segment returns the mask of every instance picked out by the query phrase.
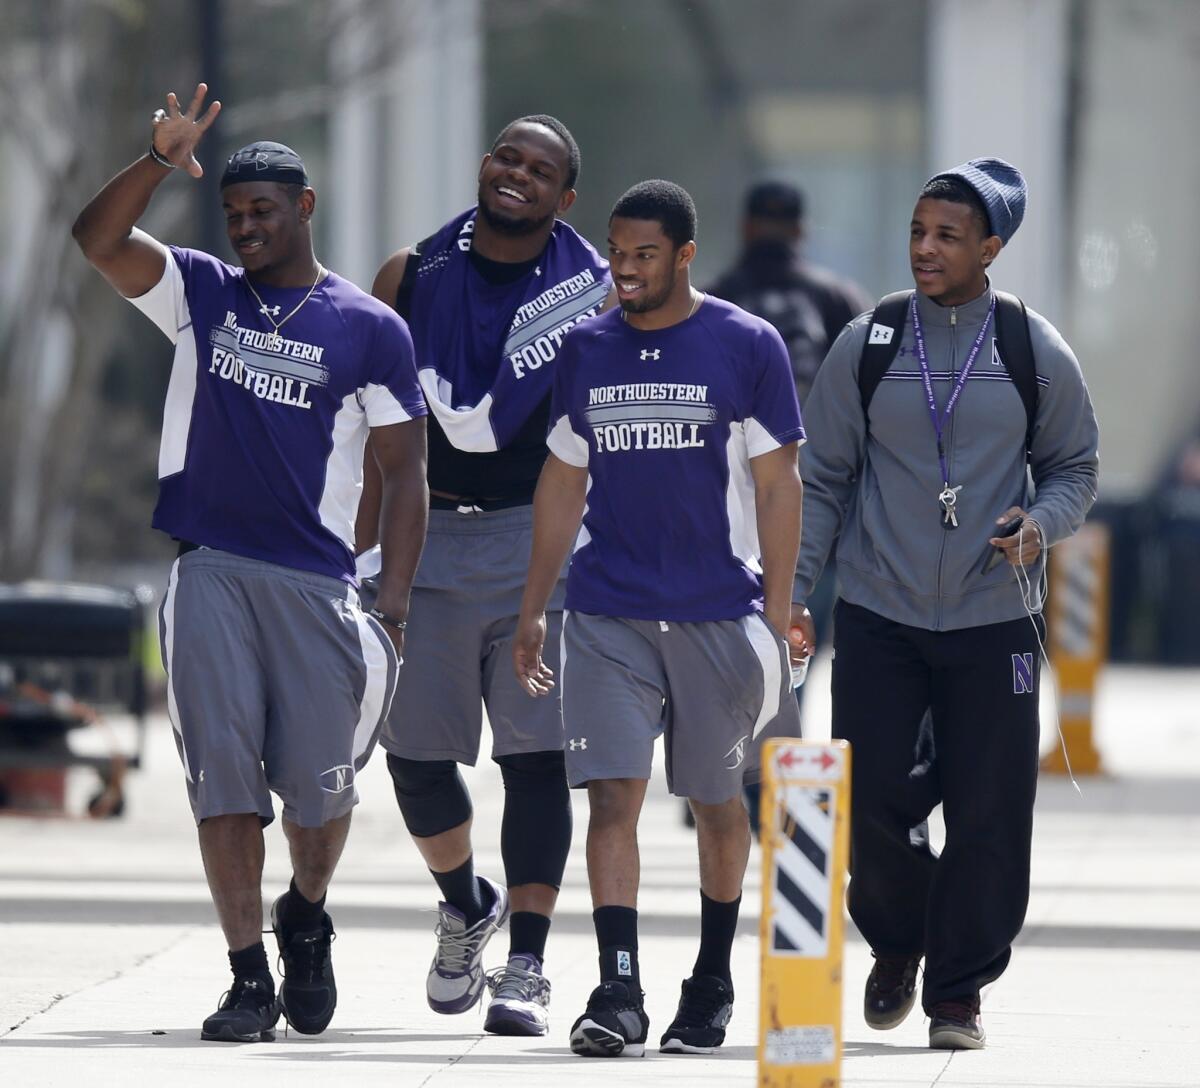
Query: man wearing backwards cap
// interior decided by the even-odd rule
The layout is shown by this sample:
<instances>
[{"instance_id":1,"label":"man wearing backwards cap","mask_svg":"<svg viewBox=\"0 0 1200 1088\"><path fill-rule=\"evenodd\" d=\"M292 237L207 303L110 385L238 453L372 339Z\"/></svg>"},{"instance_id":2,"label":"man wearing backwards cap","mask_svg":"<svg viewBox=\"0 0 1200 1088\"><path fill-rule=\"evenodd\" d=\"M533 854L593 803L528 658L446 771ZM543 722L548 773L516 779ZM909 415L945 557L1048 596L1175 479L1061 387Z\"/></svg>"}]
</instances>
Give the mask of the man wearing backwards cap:
<instances>
[{"instance_id":1,"label":"man wearing backwards cap","mask_svg":"<svg viewBox=\"0 0 1200 1088\"><path fill-rule=\"evenodd\" d=\"M910 226L909 252L916 292L886 301L846 326L824 362L805 407L810 441L801 451L804 535L797 567L793 614L812 645L811 621L803 605L836 542L840 589L834 636L833 734L853 743L851 914L876 956L863 1003L868 1024L881 1030L899 1025L913 1005L918 966L926 960L922 998L933 1047L978 1049L984 1045L979 993L1006 969L1027 906L1038 743L1039 586L1045 549L1075 532L1096 497L1098 428L1080 368L1068 345L1045 318L993 290L987 271L1022 222L1026 182L1011 164L988 157L933 176L919 194ZM911 772L919 725L926 708L932 708L937 782ZM942 802L947 842L940 857L908 833ZM867 363L885 344L893 354L874 373Z\"/></svg>"},{"instance_id":2,"label":"man wearing backwards cap","mask_svg":"<svg viewBox=\"0 0 1200 1088\"><path fill-rule=\"evenodd\" d=\"M232 155L219 182L229 238L243 265L240 269L199 251L164 246L135 227L160 183L178 166L197 179L204 173L193 152L220 109L216 101L201 115L207 87L201 83L185 113L172 93L154 119L149 152L112 179L79 215L72 232L89 261L175 344L159 460L160 495L152 524L181 542L159 618L170 709L208 881L227 944L234 980L219 1008L202 1024L202 1039L237 1041L271 1040L280 1012L301 1033L323 1032L337 1004L325 894L344 844L357 795L354 780L370 753L394 692L410 588L426 529L425 414L408 329L394 312L316 262L310 226L316 199L299 156L281 143L257 142ZM361 610L356 590L353 532L368 430L383 477L381 533L387 573L370 616ZM271 908L284 974L278 1000L262 939L263 827L275 817L270 792L279 793L294 873L290 888Z\"/></svg>"}]
</instances>

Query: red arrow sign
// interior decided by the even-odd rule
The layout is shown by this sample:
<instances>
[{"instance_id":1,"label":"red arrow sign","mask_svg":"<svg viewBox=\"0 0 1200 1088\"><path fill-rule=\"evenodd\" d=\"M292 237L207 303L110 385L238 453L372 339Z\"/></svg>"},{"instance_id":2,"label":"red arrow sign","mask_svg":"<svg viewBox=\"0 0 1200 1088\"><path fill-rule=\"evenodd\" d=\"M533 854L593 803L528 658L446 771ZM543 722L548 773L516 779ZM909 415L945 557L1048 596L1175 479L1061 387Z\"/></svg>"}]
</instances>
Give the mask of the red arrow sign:
<instances>
[{"instance_id":1,"label":"red arrow sign","mask_svg":"<svg viewBox=\"0 0 1200 1088\"><path fill-rule=\"evenodd\" d=\"M792 748L787 748L777 758L777 763L789 771L794 765L806 763L815 764L823 771L827 771L838 762L828 749L812 750L808 751Z\"/></svg>"}]
</instances>

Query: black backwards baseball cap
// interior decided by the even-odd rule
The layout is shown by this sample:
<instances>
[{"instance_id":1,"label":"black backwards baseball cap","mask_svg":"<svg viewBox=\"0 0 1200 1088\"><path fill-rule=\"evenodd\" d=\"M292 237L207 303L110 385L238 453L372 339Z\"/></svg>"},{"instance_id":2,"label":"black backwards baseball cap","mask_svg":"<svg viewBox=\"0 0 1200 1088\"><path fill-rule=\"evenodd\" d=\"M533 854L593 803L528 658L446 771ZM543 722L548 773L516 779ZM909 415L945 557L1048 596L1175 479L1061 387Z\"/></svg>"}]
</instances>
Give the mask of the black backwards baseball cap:
<instances>
[{"instance_id":1,"label":"black backwards baseball cap","mask_svg":"<svg viewBox=\"0 0 1200 1088\"><path fill-rule=\"evenodd\" d=\"M977 193L986 210L991 231L1007 244L1022 222L1027 200L1027 184L1021 172L1013 165L999 158L976 158L935 175L930 181L940 178L952 178L964 182Z\"/></svg>"},{"instance_id":2,"label":"black backwards baseball cap","mask_svg":"<svg viewBox=\"0 0 1200 1088\"><path fill-rule=\"evenodd\" d=\"M265 181L308 186L308 178L303 161L295 151L283 144L271 141L258 141L241 148L229 157L220 181L220 189L246 182Z\"/></svg>"},{"instance_id":3,"label":"black backwards baseball cap","mask_svg":"<svg viewBox=\"0 0 1200 1088\"><path fill-rule=\"evenodd\" d=\"M794 185L779 181L764 181L753 186L747 193L745 203L745 216L750 217L796 222L803 218L804 208L804 197L802 191Z\"/></svg>"}]
</instances>

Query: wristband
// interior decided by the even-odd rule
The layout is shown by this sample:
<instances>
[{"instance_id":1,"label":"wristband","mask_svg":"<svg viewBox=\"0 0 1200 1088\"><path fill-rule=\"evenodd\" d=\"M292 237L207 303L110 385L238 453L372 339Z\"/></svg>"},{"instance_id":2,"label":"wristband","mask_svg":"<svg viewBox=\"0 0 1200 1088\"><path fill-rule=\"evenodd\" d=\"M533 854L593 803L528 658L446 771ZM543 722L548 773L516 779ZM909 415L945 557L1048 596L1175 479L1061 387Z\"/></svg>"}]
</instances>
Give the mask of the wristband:
<instances>
[{"instance_id":1,"label":"wristband","mask_svg":"<svg viewBox=\"0 0 1200 1088\"><path fill-rule=\"evenodd\" d=\"M402 631L406 629L407 625L406 621L400 620L376 608L371 608L368 612L369 616L386 625Z\"/></svg>"},{"instance_id":2,"label":"wristband","mask_svg":"<svg viewBox=\"0 0 1200 1088\"><path fill-rule=\"evenodd\" d=\"M158 164L169 169L174 169L178 166L158 152L152 140L149 149L149 156Z\"/></svg>"}]
</instances>

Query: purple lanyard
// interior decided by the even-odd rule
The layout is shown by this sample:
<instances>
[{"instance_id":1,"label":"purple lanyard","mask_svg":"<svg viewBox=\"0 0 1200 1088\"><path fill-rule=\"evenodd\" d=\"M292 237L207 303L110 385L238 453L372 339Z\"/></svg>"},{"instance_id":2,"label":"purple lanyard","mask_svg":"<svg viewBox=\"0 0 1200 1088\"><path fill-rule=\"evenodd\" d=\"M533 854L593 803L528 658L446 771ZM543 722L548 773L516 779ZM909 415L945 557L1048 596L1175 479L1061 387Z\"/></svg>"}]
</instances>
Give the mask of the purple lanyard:
<instances>
[{"instance_id":1,"label":"purple lanyard","mask_svg":"<svg viewBox=\"0 0 1200 1088\"><path fill-rule=\"evenodd\" d=\"M938 457L943 479L943 486L949 488L949 475L943 440L943 434L980 351L994 314L996 302L994 294L987 315L976 337L968 357L950 395L943 413L939 416L934 393L923 332L918 312L917 299L914 292L910 307L915 344L928 404L937 442Z\"/></svg>"}]
</instances>

